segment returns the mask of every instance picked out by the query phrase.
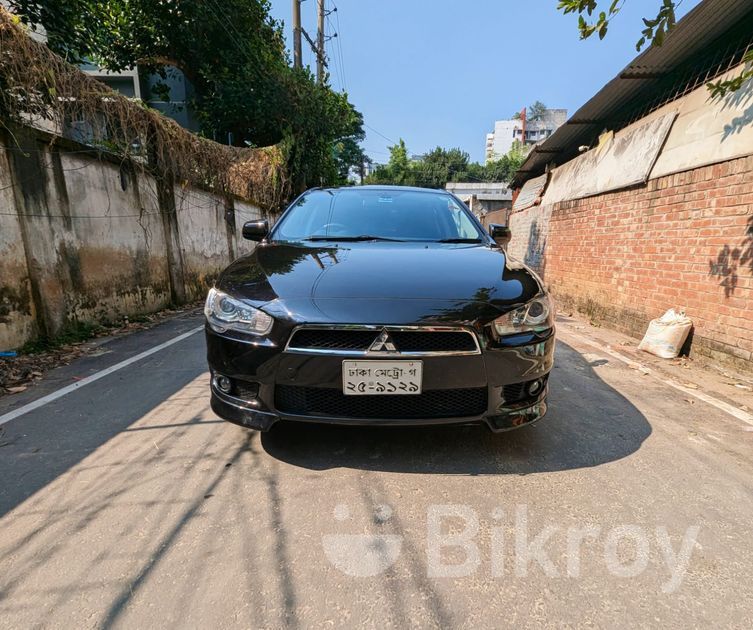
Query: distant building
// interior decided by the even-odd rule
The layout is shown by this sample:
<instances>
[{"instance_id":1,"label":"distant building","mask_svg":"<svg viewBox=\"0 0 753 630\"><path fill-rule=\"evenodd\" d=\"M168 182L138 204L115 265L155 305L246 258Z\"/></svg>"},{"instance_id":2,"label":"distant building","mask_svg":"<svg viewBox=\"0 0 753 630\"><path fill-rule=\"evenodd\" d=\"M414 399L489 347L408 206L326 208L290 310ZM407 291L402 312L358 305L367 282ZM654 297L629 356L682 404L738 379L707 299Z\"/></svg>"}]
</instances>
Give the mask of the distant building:
<instances>
[{"instance_id":1,"label":"distant building","mask_svg":"<svg viewBox=\"0 0 753 630\"><path fill-rule=\"evenodd\" d=\"M81 70L90 76L105 84L112 89L130 98L141 98L141 87L138 72L138 68L129 69L121 72L110 72L93 63L84 63L79 66Z\"/></svg>"},{"instance_id":2,"label":"distant building","mask_svg":"<svg viewBox=\"0 0 753 630\"><path fill-rule=\"evenodd\" d=\"M482 221L489 215L493 216L495 222L506 224L508 215L512 205L512 192L507 183L503 183L448 182L445 189L452 193L467 205L472 212Z\"/></svg>"},{"instance_id":3,"label":"distant building","mask_svg":"<svg viewBox=\"0 0 753 630\"><path fill-rule=\"evenodd\" d=\"M525 140L523 136L523 127L524 121L520 118L514 118L496 121L493 132L486 135L486 143L485 156L487 161L499 159L510 151L516 141L522 143L527 147L531 147L545 140L555 132L567 119L567 109L547 109L539 119L525 121Z\"/></svg>"},{"instance_id":4,"label":"distant building","mask_svg":"<svg viewBox=\"0 0 753 630\"><path fill-rule=\"evenodd\" d=\"M141 98L151 107L159 111L164 115L173 119L184 128L197 133L201 127L191 106L191 101L194 94L193 85L186 78L183 72L171 65L165 68L166 75L164 79L155 74L141 73ZM160 83L166 85L169 91L169 100L165 101L160 98L153 88ZM213 139L218 142L232 144L232 138L218 136Z\"/></svg>"}]
</instances>

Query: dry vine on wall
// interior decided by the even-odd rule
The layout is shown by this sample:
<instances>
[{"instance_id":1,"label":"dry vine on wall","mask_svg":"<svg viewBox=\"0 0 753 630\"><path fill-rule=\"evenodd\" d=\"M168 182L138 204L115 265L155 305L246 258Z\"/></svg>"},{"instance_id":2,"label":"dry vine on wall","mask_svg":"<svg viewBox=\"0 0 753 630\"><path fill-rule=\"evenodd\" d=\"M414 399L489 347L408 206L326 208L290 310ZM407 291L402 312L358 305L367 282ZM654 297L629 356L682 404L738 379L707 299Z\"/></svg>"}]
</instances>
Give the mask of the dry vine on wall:
<instances>
[{"instance_id":1,"label":"dry vine on wall","mask_svg":"<svg viewBox=\"0 0 753 630\"><path fill-rule=\"evenodd\" d=\"M249 149L225 146L189 132L170 119L153 110L114 91L55 54L44 45L32 39L14 16L0 6L0 121L49 129L129 160L138 169L147 169L154 175L178 183L191 184L224 195L234 195L248 200L267 212L277 212L290 194L284 149L280 146Z\"/></svg>"}]
</instances>

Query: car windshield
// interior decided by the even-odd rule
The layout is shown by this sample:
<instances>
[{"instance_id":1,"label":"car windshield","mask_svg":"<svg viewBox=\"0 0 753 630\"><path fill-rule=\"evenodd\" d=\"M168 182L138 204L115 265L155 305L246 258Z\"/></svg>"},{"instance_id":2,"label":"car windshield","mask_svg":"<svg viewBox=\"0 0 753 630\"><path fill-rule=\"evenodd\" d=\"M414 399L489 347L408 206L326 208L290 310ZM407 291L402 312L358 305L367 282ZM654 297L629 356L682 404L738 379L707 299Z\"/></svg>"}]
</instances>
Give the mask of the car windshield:
<instances>
[{"instance_id":1,"label":"car windshield","mask_svg":"<svg viewBox=\"0 0 753 630\"><path fill-rule=\"evenodd\" d=\"M312 191L301 198L289 211L275 228L270 240L279 241L298 241L307 240L348 241L365 240L452 242L483 242L483 234L465 208L450 195L443 192L407 190L388 190L353 188L334 191Z\"/></svg>"}]
</instances>

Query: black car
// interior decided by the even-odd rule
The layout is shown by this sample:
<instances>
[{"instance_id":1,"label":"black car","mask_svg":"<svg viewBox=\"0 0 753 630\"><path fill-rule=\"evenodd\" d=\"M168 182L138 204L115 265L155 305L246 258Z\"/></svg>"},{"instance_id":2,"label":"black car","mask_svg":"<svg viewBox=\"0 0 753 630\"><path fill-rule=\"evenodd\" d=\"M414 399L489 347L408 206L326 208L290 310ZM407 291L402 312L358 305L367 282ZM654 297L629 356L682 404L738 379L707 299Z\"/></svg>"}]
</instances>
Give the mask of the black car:
<instances>
[{"instance_id":1,"label":"black car","mask_svg":"<svg viewBox=\"0 0 753 630\"><path fill-rule=\"evenodd\" d=\"M350 424L398 425L419 424L485 423L494 431L508 430L540 419L546 411L547 379L552 367L555 335L553 306L540 280L528 267L508 257L502 247L510 239L507 227L491 226L489 234L461 202L449 192L405 187L368 186L333 189L314 189L297 198L270 232L266 221L245 223L243 236L259 243L252 254L238 259L223 271L207 299L205 312L212 409L225 420L264 431L280 420Z\"/></svg>"}]
</instances>

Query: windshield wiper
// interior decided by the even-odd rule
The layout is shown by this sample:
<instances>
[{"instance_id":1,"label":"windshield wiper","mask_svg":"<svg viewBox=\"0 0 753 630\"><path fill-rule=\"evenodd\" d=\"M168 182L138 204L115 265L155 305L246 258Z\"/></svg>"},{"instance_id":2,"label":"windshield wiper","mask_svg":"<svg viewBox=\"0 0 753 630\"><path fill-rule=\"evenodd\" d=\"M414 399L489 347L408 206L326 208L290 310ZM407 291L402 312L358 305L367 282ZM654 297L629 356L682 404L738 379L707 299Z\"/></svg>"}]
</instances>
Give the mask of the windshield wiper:
<instances>
[{"instance_id":1,"label":"windshield wiper","mask_svg":"<svg viewBox=\"0 0 753 630\"><path fill-rule=\"evenodd\" d=\"M313 235L300 240L307 241L339 241L348 242L371 241L380 241L403 242L404 240L372 235L344 236Z\"/></svg>"},{"instance_id":2,"label":"windshield wiper","mask_svg":"<svg viewBox=\"0 0 753 630\"><path fill-rule=\"evenodd\" d=\"M447 238L445 239L441 239L434 242L445 243L479 243L483 241L479 238Z\"/></svg>"}]
</instances>

